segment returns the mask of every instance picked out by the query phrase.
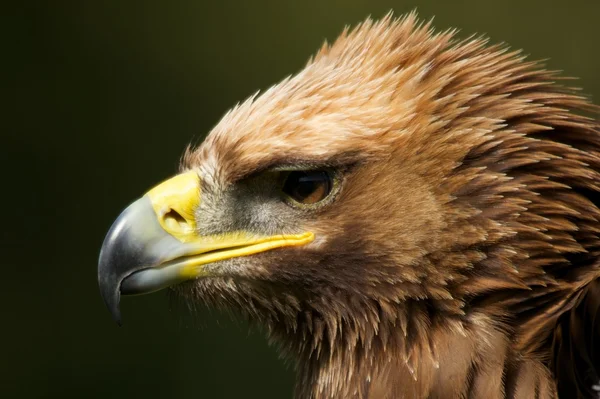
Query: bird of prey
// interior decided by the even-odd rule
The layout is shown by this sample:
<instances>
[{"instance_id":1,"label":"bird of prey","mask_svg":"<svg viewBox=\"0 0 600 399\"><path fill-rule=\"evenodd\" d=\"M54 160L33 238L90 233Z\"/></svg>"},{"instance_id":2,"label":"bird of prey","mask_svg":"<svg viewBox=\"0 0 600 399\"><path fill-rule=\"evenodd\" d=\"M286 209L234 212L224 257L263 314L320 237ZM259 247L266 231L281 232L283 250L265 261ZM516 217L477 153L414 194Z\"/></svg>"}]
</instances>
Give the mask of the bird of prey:
<instances>
[{"instance_id":1,"label":"bird of prey","mask_svg":"<svg viewBox=\"0 0 600 399\"><path fill-rule=\"evenodd\" d=\"M147 293L169 287L187 301L236 310L263 327L297 368L296 398L595 398L600 372L600 125L595 117L598 108L553 72L502 45L490 45L482 38L457 39L454 31L438 32L412 14L399 18L368 19L353 30L346 29L332 45L325 44L300 72L230 110L199 146L186 149L179 174L155 187L123 211L110 230L101 249L98 272L101 294L118 321L120 295Z\"/></svg>"}]
</instances>

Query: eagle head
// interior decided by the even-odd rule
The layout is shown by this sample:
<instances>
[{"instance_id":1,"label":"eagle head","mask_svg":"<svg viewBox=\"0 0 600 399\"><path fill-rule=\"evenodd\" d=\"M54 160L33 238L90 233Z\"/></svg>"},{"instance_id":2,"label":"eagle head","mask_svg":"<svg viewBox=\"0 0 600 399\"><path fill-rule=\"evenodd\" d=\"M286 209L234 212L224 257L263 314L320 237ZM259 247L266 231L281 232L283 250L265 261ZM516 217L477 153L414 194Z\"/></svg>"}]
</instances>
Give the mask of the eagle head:
<instances>
[{"instance_id":1,"label":"eagle head","mask_svg":"<svg viewBox=\"0 0 600 399\"><path fill-rule=\"evenodd\" d=\"M325 45L302 71L230 110L197 148L187 148L178 175L151 190L121 213L106 237L99 259L99 280L103 299L118 320L120 295L146 293L169 287L188 301L237 310L264 327L298 367L298 397L454 397L471 394L482 398L497 393L550 396L573 389L586 394L598 378L600 355L592 350L594 316L600 306L598 256L600 252L600 133L598 123L581 113L594 109L587 99L555 82L559 77L504 46L488 46L483 38L456 39L453 31L436 33L412 14L400 19L368 20L351 31L345 30L332 46ZM560 368L570 361L574 372Z\"/></svg>"}]
</instances>

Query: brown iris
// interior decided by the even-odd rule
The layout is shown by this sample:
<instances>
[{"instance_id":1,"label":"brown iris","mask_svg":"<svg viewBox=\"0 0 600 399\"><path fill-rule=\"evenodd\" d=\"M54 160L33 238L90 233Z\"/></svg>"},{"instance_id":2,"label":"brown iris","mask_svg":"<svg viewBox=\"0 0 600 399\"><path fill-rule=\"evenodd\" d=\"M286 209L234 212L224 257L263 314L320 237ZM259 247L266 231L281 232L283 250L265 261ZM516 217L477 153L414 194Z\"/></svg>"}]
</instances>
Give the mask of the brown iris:
<instances>
[{"instance_id":1,"label":"brown iris","mask_svg":"<svg viewBox=\"0 0 600 399\"><path fill-rule=\"evenodd\" d=\"M317 203L323 200L330 194L333 185L332 178L329 172L322 170L316 170L312 171L292 171L287 173L282 189L285 194L298 203L308 205Z\"/></svg>"}]
</instances>

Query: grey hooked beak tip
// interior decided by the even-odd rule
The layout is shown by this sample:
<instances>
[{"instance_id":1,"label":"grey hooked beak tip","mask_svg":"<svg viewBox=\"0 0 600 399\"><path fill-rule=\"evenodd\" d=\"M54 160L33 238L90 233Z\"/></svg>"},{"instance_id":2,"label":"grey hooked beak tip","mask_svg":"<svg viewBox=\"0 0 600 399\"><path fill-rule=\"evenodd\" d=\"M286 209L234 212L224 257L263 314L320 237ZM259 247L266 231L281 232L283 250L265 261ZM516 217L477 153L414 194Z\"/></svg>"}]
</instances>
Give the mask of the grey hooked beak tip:
<instances>
[{"instance_id":1,"label":"grey hooked beak tip","mask_svg":"<svg viewBox=\"0 0 600 399\"><path fill-rule=\"evenodd\" d=\"M141 214L144 207L142 200L138 200L123 211L111 227L105 238L99 255L98 272L98 279L101 295L108 309L116 323L120 326L122 325L120 308L121 286L122 281L138 267L143 266L138 262L136 262L130 247L131 241L132 220ZM134 260L133 265L130 261Z\"/></svg>"},{"instance_id":2,"label":"grey hooked beak tip","mask_svg":"<svg viewBox=\"0 0 600 399\"><path fill-rule=\"evenodd\" d=\"M122 295L133 295L156 291L172 284L174 279L167 280L163 273L152 273L149 278L143 273L136 273L163 263L169 254L179 254L181 244L161 227L157 219L150 200L147 195L133 203L121 213L108 232L100 251L98 267L98 280L101 295L116 324L121 325L120 299Z\"/></svg>"}]
</instances>

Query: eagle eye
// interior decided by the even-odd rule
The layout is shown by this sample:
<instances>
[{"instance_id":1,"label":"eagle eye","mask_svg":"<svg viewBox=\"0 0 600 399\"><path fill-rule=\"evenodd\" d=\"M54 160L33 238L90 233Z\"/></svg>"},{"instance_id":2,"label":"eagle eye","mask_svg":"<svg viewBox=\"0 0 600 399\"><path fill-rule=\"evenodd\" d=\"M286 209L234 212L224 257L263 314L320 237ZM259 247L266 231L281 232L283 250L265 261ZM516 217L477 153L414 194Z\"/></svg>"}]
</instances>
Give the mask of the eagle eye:
<instances>
[{"instance_id":1,"label":"eagle eye","mask_svg":"<svg viewBox=\"0 0 600 399\"><path fill-rule=\"evenodd\" d=\"M310 170L306 171L291 171L286 173L284 177L284 181L282 190L285 195L295 202L304 205L310 205L318 203L328 197L332 190L333 186L333 180L332 176L328 171L322 170Z\"/></svg>"}]
</instances>

